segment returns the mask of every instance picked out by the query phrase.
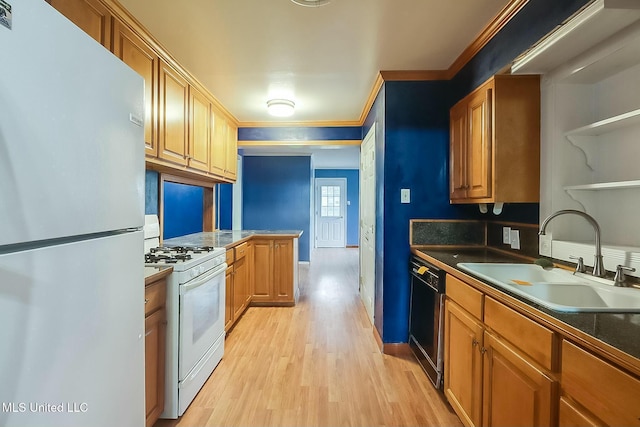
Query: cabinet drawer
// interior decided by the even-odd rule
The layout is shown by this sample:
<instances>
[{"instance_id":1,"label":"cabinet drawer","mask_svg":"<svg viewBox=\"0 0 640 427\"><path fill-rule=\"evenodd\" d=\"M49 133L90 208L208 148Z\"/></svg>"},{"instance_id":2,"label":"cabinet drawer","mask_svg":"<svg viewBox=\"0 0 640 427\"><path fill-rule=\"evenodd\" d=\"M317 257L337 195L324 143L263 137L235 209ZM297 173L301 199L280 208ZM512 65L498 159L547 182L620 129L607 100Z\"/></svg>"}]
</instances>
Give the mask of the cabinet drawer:
<instances>
[{"instance_id":1,"label":"cabinet drawer","mask_svg":"<svg viewBox=\"0 0 640 427\"><path fill-rule=\"evenodd\" d=\"M548 370L552 370L554 340L554 333L550 330L489 297L485 297L484 320L486 325L508 341L520 349L532 359Z\"/></svg>"},{"instance_id":2,"label":"cabinet drawer","mask_svg":"<svg viewBox=\"0 0 640 427\"><path fill-rule=\"evenodd\" d=\"M247 247L248 247L246 242L243 243L235 247L235 259L238 260L246 256L247 252Z\"/></svg>"},{"instance_id":3,"label":"cabinet drawer","mask_svg":"<svg viewBox=\"0 0 640 427\"><path fill-rule=\"evenodd\" d=\"M596 356L565 340L562 344L562 376L561 383L564 393L570 396L581 405L586 408L596 417L608 425L615 426L640 426L640 405L638 399L640 395L640 379L630 375Z\"/></svg>"},{"instance_id":4,"label":"cabinet drawer","mask_svg":"<svg viewBox=\"0 0 640 427\"><path fill-rule=\"evenodd\" d=\"M446 296L456 302L456 303L478 319L482 321L483 294L469 285L450 275L447 275L446 280Z\"/></svg>"},{"instance_id":5,"label":"cabinet drawer","mask_svg":"<svg viewBox=\"0 0 640 427\"><path fill-rule=\"evenodd\" d=\"M145 287L145 316L151 313L164 306L166 301L166 280L162 279L149 285Z\"/></svg>"},{"instance_id":6,"label":"cabinet drawer","mask_svg":"<svg viewBox=\"0 0 640 427\"><path fill-rule=\"evenodd\" d=\"M232 265L235 260L234 255L234 248L230 248L232 249L227 249L226 254L226 261L227 265Z\"/></svg>"}]
</instances>

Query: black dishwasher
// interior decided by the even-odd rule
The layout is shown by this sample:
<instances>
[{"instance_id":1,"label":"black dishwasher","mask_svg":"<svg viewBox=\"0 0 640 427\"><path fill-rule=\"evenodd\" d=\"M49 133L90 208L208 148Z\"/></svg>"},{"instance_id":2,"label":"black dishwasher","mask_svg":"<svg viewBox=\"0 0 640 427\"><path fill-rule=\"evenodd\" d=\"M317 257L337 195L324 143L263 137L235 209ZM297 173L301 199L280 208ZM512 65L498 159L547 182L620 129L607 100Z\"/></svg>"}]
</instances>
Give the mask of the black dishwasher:
<instances>
[{"instance_id":1,"label":"black dishwasher","mask_svg":"<svg viewBox=\"0 0 640 427\"><path fill-rule=\"evenodd\" d=\"M443 354L445 279L446 275L444 271L416 256L412 256L409 263L411 283L409 336L409 344L418 361L429 378L437 389L443 389Z\"/></svg>"}]
</instances>

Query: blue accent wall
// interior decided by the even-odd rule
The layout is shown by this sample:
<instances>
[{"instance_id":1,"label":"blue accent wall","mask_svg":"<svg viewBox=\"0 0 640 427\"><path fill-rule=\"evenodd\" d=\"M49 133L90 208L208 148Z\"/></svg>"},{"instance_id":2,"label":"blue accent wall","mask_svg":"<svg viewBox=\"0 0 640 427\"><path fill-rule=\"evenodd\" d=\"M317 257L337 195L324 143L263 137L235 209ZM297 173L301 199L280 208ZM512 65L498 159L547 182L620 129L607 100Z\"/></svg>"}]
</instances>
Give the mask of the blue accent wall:
<instances>
[{"instance_id":1,"label":"blue accent wall","mask_svg":"<svg viewBox=\"0 0 640 427\"><path fill-rule=\"evenodd\" d=\"M250 230L268 229L273 230L303 230L303 234L299 240L299 261L310 261L310 240L311 186L312 181L311 160L310 156L243 156L243 229Z\"/></svg>"},{"instance_id":2,"label":"blue accent wall","mask_svg":"<svg viewBox=\"0 0 640 427\"><path fill-rule=\"evenodd\" d=\"M346 243L349 246L358 246L359 242L359 169L315 169L315 178L346 178L346 184L347 200L350 204L347 205Z\"/></svg>"},{"instance_id":3,"label":"blue accent wall","mask_svg":"<svg viewBox=\"0 0 640 427\"><path fill-rule=\"evenodd\" d=\"M359 140L361 136L361 127L357 126L351 127L260 127L238 128L238 141L306 141L325 140L329 141L334 140Z\"/></svg>"},{"instance_id":4,"label":"blue accent wall","mask_svg":"<svg viewBox=\"0 0 640 427\"><path fill-rule=\"evenodd\" d=\"M217 222L218 220L217 228L221 230L232 230L233 192L233 184L218 184L216 186L217 216Z\"/></svg>"},{"instance_id":5,"label":"blue accent wall","mask_svg":"<svg viewBox=\"0 0 640 427\"><path fill-rule=\"evenodd\" d=\"M165 181L163 190L164 198L164 217L163 238L165 239L203 231L204 193L203 187L182 184Z\"/></svg>"},{"instance_id":6,"label":"blue accent wall","mask_svg":"<svg viewBox=\"0 0 640 427\"><path fill-rule=\"evenodd\" d=\"M159 175L157 171L145 170L145 214L150 215L154 214L158 216L159 208L159 194L158 196L159 188Z\"/></svg>"},{"instance_id":7,"label":"blue accent wall","mask_svg":"<svg viewBox=\"0 0 640 427\"><path fill-rule=\"evenodd\" d=\"M507 204L501 217L481 215L476 205L449 205L448 184L449 142L448 113L451 106L488 78L510 63L513 59L584 4L588 0L570 0L559 2L552 0L531 0L517 16L450 81L413 82L407 81L385 82L364 124L363 137L374 122L378 125L376 137L376 204L377 208L376 229L376 291L375 326L385 343L408 342L409 295L410 289L407 263L409 256L409 220L413 218L473 218L538 223L538 204ZM411 204L403 205L399 203L401 188L411 188Z\"/></svg>"}]
</instances>

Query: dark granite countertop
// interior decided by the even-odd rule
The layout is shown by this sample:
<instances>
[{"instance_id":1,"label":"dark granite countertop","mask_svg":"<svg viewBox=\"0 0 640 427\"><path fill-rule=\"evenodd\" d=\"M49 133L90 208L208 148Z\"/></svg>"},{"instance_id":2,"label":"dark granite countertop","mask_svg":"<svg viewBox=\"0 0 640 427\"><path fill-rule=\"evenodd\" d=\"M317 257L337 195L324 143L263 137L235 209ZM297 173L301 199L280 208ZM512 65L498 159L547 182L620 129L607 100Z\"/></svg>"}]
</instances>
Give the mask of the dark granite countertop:
<instances>
[{"instance_id":1,"label":"dark granite countertop","mask_svg":"<svg viewBox=\"0 0 640 427\"><path fill-rule=\"evenodd\" d=\"M302 230L220 230L222 231L196 233L164 240L162 245L171 246L208 246L229 248L253 236L278 237L288 237L297 238L301 236L303 232Z\"/></svg>"},{"instance_id":2,"label":"dark granite countertop","mask_svg":"<svg viewBox=\"0 0 640 427\"><path fill-rule=\"evenodd\" d=\"M521 296L509 292L479 278L475 278L483 283L528 305L563 323L640 360L640 314L634 313L568 313L555 311L531 302ZM461 272L457 267L458 262L491 262L495 263L506 262L527 263L528 261L483 247L478 248L424 249L417 249L418 254L421 253L438 261L446 266ZM462 273L472 276L469 272Z\"/></svg>"}]
</instances>

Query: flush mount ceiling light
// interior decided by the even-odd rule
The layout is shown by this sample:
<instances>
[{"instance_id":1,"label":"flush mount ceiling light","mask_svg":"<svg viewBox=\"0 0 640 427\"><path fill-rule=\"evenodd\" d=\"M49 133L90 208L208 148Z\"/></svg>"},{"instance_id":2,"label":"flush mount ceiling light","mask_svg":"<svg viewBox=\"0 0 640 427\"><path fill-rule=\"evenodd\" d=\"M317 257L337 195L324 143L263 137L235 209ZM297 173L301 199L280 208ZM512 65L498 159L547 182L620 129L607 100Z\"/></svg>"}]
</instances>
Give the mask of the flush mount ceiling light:
<instances>
[{"instance_id":1,"label":"flush mount ceiling light","mask_svg":"<svg viewBox=\"0 0 640 427\"><path fill-rule=\"evenodd\" d=\"M294 111L295 103L292 101L284 99L273 99L266 102L269 114L273 116L280 117L287 117L293 115Z\"/></svg>"},{"instance_id":2,"label":"flush mount ceiling light","mask_svg":"<svg viewBox=\"0 0 640 427\"><path fill-rule=\"evenodd\" d=\"M294 3L301 6L312 7L317 7L325 5L330 3L330 0L290 0Z\"/></svg>"}]
</instances>

